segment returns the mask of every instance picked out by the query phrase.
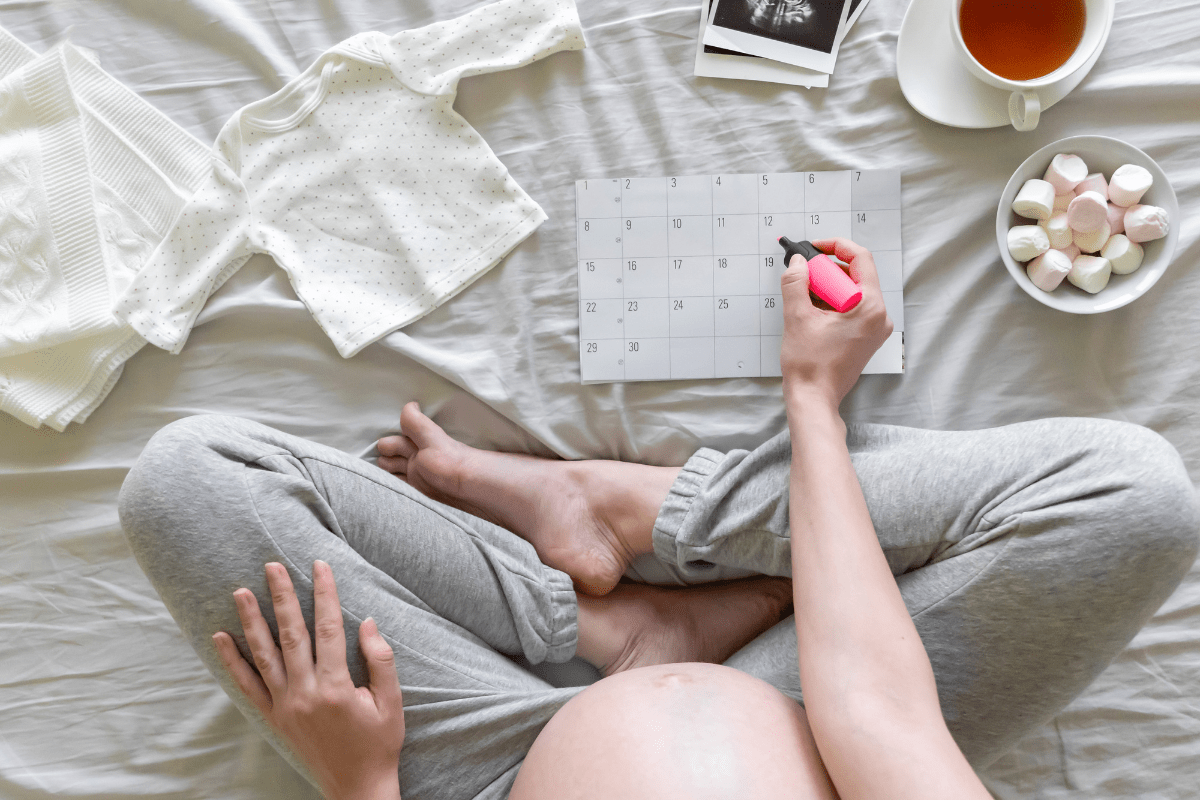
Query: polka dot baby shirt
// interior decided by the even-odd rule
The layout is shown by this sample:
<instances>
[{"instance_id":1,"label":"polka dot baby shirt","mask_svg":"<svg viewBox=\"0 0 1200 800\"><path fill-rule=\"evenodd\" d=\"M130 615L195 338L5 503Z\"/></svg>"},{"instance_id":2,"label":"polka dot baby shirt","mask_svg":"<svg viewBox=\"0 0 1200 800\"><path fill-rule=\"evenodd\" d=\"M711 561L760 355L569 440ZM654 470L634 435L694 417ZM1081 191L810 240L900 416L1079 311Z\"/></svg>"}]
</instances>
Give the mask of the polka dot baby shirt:
<instances>
[{"instance_id":1,"label":"polka dot baby shirt","mask_svg":"<svg viewBox=\"0 0 1200 800\"><path fill-rule=\"evenodd\" d=\"M206 299L255 252L269 253L286 270L295 290L344 358L434 309L478 278L548 218L519 186L477 132L452 107L460 77L518 67L561 50L583 49L584 42L574 0L503 0L451 20L389 36L373 32L352 37L323 54L304 73L273 95L243 108L224 126L213 148L212 173L184 209L168 235L117 302L113 311L153 344L177 354Z\"/></svg>"}]
</instances>

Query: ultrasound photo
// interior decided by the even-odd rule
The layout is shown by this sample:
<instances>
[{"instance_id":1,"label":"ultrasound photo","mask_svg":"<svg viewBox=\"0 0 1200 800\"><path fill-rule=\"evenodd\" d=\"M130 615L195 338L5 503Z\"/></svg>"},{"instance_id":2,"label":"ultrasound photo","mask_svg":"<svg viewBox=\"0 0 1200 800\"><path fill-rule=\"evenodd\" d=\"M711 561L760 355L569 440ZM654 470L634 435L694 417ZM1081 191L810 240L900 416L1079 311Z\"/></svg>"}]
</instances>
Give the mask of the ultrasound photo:
<instances>
[{"instance_id":1,"label":"ultrasound photo","mask_svg":"<svg viewBox=\"0 0 1200 800\"><path fill-rule=\"evenodd\" d=\"M767 38L806 49L831 54L837 41L838 28L843 18L843 11L852 0L719 0L711 25L745 34Z\"/></svg>"},{"instance_id":2,"label":"ultrasound photo","mask_svg":"<svg viewBox=\"0 0 1200 800\"><path fill-rule=\"evenodd\" d=\"M697 39L696 56L693 74L699 77L711 77L758 81L808 88L826 88L829 83L829 73L747 53L743 51L704 43L714 3L709 0L703 0L700 26ZM860 0L861 5L866 5L867 0ZM839 36L844 36L844 27Z\"/></svg>"}]
</instances>

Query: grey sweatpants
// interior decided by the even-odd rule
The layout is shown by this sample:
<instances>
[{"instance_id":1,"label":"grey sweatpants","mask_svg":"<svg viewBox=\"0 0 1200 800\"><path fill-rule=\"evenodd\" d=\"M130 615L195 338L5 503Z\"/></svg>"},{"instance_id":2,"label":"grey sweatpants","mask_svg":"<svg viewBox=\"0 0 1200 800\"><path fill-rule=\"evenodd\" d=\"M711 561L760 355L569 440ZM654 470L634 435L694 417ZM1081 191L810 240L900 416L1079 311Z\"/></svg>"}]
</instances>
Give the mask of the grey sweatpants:
<instances>
[{"instance_id":1,"label":"grey sweatpants","mask_svg":"<svg viewBox=\"0 0 1200 800\"><path fill-rule=\"evenodd\" d=\"M541 563L531 545L507 530L430 500L390 474L347 454L239 418L198 416L172 423L154 436L122 487L119 514L138 561L206 665L252 723L295 767L312 779L229 679L209 638L216 630L228 630L249 660L231 592L242 585L254 591L275 630L262 566L270 560L286 564L312 627L311 564L317 557L330 563L340 589L351 674L359 686L367 682L356 634L361 619L372 615L394 650L405 702L406 738L398 774L405 800L505 798L528 749L544 725L582 687L556 688L512 660L566 662L576 652L578 608L570 577ZM848 444L880 541L932 662L944 712L953 735L973 764L982 766L1062 708L1098 675L1175 588L1196 557L1200 515L1194 490L1176 451L1156 433L1133 425L1100 420L1052 419L981 431L939 432L873 425L850 426ZM663 582L698 583L756 574L790 575L788 511L789 440L785 432L751 452L699 450L683 467L657 518L652 539ZM801 701L794 620L788 617L726 661Z\"/></svg>"}]
</instances>

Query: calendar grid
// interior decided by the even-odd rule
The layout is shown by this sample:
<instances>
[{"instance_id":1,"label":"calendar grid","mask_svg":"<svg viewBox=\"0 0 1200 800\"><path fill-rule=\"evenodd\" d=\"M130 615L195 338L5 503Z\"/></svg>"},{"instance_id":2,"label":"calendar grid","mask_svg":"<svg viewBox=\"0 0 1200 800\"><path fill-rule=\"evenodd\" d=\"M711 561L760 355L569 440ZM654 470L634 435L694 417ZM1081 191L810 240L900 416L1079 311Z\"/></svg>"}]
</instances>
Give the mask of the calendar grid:
<instances>
[{"instance_id":1,"label":"calendar grid","mask_svg":"<svg viewBox=\"0 0 1200 800\"><path fill-rule=\"evenodd\" d=\"M782 234L794 239L848 236L873 250L880 268L882 289L897 331L868 367L867 371L900 372L903 368L903 283L900 232L900 174L895 171L839 171L580 180L576 183L577 213L581 378L584 383L644 380L671 380L738 377L778 377L782 326L782 300L779 283L785 264L776 240Z\"/></svg>"}]
</instances>

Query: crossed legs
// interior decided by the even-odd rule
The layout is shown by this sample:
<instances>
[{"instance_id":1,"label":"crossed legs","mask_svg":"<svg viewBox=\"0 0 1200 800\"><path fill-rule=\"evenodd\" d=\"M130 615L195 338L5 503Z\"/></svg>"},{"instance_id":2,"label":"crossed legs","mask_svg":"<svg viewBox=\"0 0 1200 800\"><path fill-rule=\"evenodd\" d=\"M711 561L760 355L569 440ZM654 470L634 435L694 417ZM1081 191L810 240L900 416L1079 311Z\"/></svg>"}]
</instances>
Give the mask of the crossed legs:
<instances>
[{"instance_id":1,"label":"crossed legs","mask_svg":"<svg viewBox=\"0 0 1200 800\"><path fill-rule=\"evenodd\" d=\"M525 753L549 718L581 688L554 688L505 657L521 654L532 664L584 656L609 673L660 660L721 660L800 700L794 620L783 617L790 599L786 432L752 451L699 451L678 471L607 462L572 464L477 452L456 444L413 410L405 413L407 440L381 441L385 466L403 473L408 483L344 453L245 420L198 416L173 423L154 436L121 489L120 518L139 562L199 655L250 721L287 758L289 753L229 682L209 639L217 629L231 632L244 657L248 653L230 593L241 585L266 598L262 564L275 560L287 566L311 628L311 560L329 562L339 582L352 678L365 683L355 630L364 616L374 616L396 655L409 728L399 774L405 798L440 797L452 785L457 797L505 798ZM1053 715L1090 682L1172 591L1195 558L1199 520L1194 489L1177 454L1162 438L1143 428L1100 420L1045 420L985 431L939 432L880 426L851 426L849 445L877 532L933 664L948 725L973 764L985 764L1035 725ZM654 562L687 590L615 582L623 565L647 551L647 535Z\"/></svg>"},{"instance_id":2,"label":"crossed legs","mask_svg":"<svg viewBox=\"0 0 1200 800\"><path fill-rule=\"evenodd\" d=\"M607 675L646 665L697 661L720 663L791 611L791 581L784 578L750 578L714 586L696 585L679 590L619 581L633 560L654 551L652 532L660 510L679 473L680 469L610 461L562 461L478 450L455 441L411 403L403 409L401 425L405 434L379 440L380 465L433 499L489 521L530 541L542 562L571 576L577 589L579 638L577 654Z\"/></svg>"}]
</instances>

